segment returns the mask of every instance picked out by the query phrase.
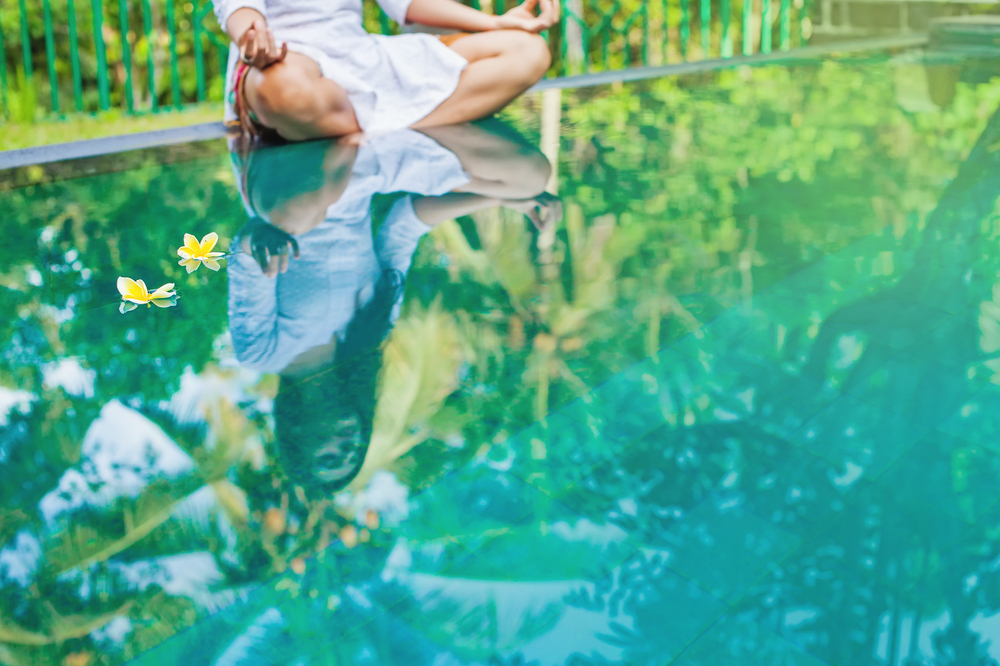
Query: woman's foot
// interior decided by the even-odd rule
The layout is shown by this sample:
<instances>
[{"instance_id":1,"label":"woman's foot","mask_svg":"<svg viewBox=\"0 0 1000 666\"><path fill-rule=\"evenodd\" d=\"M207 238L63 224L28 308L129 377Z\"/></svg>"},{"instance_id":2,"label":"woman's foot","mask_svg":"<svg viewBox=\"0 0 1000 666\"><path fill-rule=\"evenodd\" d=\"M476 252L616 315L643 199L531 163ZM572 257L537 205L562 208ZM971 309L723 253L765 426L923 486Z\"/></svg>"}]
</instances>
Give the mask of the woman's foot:
<instances>
[{"instance_id":1,"label":"woman's foot","mask_svg":"<svg viewBox=\"0 0 1000 666\"><path fill-rule=\"evenodd\" d=\"M559 198L547 192L543 192L537 196L529 199L513 200L501 200L501 204L505 207L522 213L529 218L539 232L544 231L561 220L563 214L562 203Z\"/></svg>"}]
</instances>

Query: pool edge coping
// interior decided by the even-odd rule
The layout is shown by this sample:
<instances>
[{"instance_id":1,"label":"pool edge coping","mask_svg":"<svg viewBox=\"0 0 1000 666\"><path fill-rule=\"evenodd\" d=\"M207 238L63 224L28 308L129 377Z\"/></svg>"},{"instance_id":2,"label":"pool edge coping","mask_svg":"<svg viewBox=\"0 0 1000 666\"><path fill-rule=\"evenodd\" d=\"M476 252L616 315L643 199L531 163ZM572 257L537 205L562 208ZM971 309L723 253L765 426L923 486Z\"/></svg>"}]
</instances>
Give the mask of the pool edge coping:
<instances>
[{"instance_id":1,"label":"pool edge coping","mask_svg":"<svg viewBox=\"0 0 1000 666\"><path fill-rule=\"evenodd\" d=\"M585 88L616 83L687 74L743 65L753 65L820 56L832 53L924 46L930 37L926 32L844 41L780 51L667 65L651 66L587 74L544 80L527 91L536 92L553 89ZM0 152L0 171L42 164L95 157L144 149L225 138L230 133L221 121L159 130L10 150Z\"/></svg>"},{"instance_id":2,"label":"pool edge coping","mask_svg":"<svg viewBox=\"0 0 1000 666\"><path fill-rule=\"evenodd\" d=\"M666 65L641 67L622 70L617 70L543 80L527 91L533 92L551 89L582 88L621 82L630 82L667 76L694 73L743 65L752 65L814 57L834 53L925 46L929 41L929 33L920 32L906 34L844 41L751 55L738 55L728 58L720 58Z\"/></svg>"}]
</instances>

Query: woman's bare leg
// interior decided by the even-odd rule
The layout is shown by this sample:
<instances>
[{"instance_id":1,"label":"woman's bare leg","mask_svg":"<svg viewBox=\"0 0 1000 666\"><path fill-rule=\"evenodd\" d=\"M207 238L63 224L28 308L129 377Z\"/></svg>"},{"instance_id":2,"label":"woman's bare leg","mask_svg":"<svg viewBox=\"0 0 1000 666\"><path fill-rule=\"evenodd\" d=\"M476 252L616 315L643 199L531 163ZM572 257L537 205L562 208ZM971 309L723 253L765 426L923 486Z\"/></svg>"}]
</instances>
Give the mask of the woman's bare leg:
<instances>
[{"instance_id":1,"label":"woman's bare leg","mask_svg":"<svg viewBox=\"0 0 1000 666\"><path fill-rule=\"evenodd\" d=\"M462 124L421 129L422 132L456 155L470 178L470 182L454 191L502 199L527 199L536 197L544 191L551 175L551 166L547 158L537 149L506 138L477 125Z\"/></svg>"},{"instance_id":2,"label":"woman's bare leg","mask_svg":"<svg viewBox=\"0 0 1000 666\"><path fill-rule=\"evenodd\" d=\"M317 63L303 54L289 52L285 60L262 70L253 69L247 76L244 90L247 103L262 124L277 131L283 138L294 141L326 137L342 136L361 130L346 91L331 80L323 77Z\"/></svg>"},{"instance_id":3,"label":"woman's bare leg","mask_svg":"<svg viewBox=\"0 0 1000 666\"><path fill-rule=\"evenodd\" d=\"M552 62L547 42L540 36L517 30L501 30L470 35L454 42L451 48L468 60L470 64L464 72L454 93L426 117L414 125L415 129L466 122L485 117L501 109L543 77Z\"/></svg>"},{"instance_id":4,"label":"woman's bare leg","mask_svg":"<svg viewBox=\"0 0 1000 666\"><path fill-rule=\"evenodd\" d=\"M441 197L418 197L413 200L418 217L429 225L488 208L503 206L523 213L541 230L549 227L562 217L562 207L558 199L544 193L551 174L551 167L547 158L535 148L507 138L478 125L462 124L421 129L422 132L456 155L470 178L468 183Z\"/></svg>"}]
</instances>

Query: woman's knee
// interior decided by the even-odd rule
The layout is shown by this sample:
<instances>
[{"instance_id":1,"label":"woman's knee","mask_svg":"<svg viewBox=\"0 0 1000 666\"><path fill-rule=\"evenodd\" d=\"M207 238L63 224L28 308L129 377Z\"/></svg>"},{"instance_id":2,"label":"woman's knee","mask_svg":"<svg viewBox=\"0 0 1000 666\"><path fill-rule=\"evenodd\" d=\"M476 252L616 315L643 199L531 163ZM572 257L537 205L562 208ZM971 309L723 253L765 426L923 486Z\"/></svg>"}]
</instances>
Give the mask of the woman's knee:
<instances>
[{"instance_id":1,"label":"woman's knee","mask_svg":"<svg viewBox=\"0 0 1000 666\"><path fill-rule=\"evenodd\" d=\"M524 72L525 82L531 85L541 79L548 71L552 62L551 54L548 42L539 35L519 31L510 49L517 54L520 60L524 65Z\"/></svg>"},{"instance_id":2,"label":"woman's knee","mask_svg":"<svg viewBox=\"0 0 1000 666\"><path fill-rule=\"evenodd\" d=\"M265 123L270 119L287 118L310 114L318 101L315 83L307 74L293 64L285 63L278 63L263 71L257 72L252 80L253 92L250 96L251 105Z\"/></svg>"},{"instance_id":3,"label":"woman's knee","mask_svg":"<svg viewBox=\"0 0 1000 666\"><path fill-rule=\"evenodd\" d=\"M520 183L526 193L525 198L532 196L536 196L545 190L551 177L553 169L549 159L541 153L534 152L525 157L523 167L523 175Z\"/></svg>"}]
</instances>

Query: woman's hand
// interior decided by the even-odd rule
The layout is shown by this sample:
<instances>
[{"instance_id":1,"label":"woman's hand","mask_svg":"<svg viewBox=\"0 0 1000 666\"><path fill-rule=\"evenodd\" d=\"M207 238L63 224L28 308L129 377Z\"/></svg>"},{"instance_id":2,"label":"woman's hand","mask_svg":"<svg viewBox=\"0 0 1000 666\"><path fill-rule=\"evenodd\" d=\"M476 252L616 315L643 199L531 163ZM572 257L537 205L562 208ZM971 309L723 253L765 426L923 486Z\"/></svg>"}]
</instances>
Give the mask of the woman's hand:
<instances>
[{"instance_id":1,"label":"woman's hand","mask_svg":"<svg viewBox=\"0 0 1000 666\"><path fill-rule=\"evenodd\" d=\"M540 33L558 23L560 16L560 0L525 0L521 5L495 18L496 29L515 29L533 33ZM540 11L539 16L535 15L536 7Z\"/></svg>"},{"instance_id":2,"label":"woman's hand","mask_svg":"<svg viewBox=\"0 0 1000 666\"><path fill-rule=\"evenodd\" d=\"M272 32L267 26L263 19L255 19L244 33L238 44L240 48L240 58L243 63L262 70L285 59L287 52L287 43L283 43L280 50L277 46Z\"/></svg>"},{"instance_id":3,"label":"woman's hand","mask_svg":"<svg viewBox=\"0 0 1000 666\"><path fill-rule=\"evenodd\" d=\"M272 278L287 271L289 263L291 257L299 258L299 247L295 238L286 232L258 218L250 222L240 233L242 237L240 245L242 250L252 256L258 264L265 275Z\"/></svg>"}]
</instances>

